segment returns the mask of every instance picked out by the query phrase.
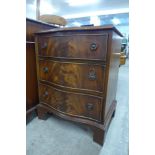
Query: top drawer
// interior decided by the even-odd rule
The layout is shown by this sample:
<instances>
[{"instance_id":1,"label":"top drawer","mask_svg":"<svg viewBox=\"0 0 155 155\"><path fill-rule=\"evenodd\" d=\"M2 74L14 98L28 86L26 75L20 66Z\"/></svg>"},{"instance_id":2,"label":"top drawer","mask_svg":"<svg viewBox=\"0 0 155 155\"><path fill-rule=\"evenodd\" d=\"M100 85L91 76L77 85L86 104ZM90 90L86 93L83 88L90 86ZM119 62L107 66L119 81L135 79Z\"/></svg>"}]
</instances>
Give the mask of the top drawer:
<instances>
[{"instance_id":1,"label":"top drawer","mask_svg":"<svg viewBox=\"0 0 155 155\"><path fill-rule=\"evenodd\" d=\"M62 58L73 59L81 59L100 60L106 60L107 47L108 35L109 34L106 33L102 34L84 34L64 35L59 35L43 36L39 36L38 41L38 54L39 56L50 57Z\"/></svg>"}]
</instances>

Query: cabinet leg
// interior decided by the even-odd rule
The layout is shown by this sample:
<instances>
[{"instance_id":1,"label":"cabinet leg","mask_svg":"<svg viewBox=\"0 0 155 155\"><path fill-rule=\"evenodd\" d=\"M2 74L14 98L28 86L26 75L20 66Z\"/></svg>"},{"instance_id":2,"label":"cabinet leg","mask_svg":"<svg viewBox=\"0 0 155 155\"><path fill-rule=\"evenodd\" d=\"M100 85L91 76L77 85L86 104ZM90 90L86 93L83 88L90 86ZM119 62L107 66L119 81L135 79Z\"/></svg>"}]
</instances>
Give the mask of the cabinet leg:
<instances>
[{"instance_id":1,"label":"cabinet leg","mask_svg":"<svg viewBox=\"0 0 155 155\"><path fill-rule=\"evenodd\" d=\"M48 117L47 112L48 114L48 109L47 109L40 105L37 106L37 111L38 117L39 119L46 120Z\"/></svg>"},{"instance_id":2,"label":"cabinet leg","mask_svg":"<svg viewBox=\"0 0 155 155\"><path fill-rule=\"evenodd\" d=\"M94 135L93 136L93 141L101 145L105 144L104 143L105 135L105 131L101 129L94 127L96 128L93 128Z\"/></svg>"}]
</instances>

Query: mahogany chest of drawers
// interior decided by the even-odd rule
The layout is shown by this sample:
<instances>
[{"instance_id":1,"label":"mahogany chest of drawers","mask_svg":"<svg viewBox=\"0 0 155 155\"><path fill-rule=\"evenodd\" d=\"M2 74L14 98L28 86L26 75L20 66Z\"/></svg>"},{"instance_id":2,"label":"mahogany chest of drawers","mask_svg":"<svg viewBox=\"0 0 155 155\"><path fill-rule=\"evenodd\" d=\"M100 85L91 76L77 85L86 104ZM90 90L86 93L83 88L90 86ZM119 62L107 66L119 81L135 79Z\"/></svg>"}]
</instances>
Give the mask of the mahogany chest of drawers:
<instances>
[{"instance_id":1,"label":"mahogany chest of drawers","mask_svg":"<svg viewBox=\"0 0 155 155\"><path fill-rule=\"evenodd\" d=\"M104 144L104 138L111 120L114 115L116 107L116 98L117 82L119 66L119 59L120 55L122 34L113 26L104 26L100 27L92 27L70 28L62 28L43 31L36 33L36 49L37 71L38 77L39 99L39 104L37 107L39 119L45 119L45 114L49 112L68 120L85 124L92 128L94 135L93 137L94 141L100 144Z\"/></svg>"},{"instance_id":2,"label":"mahogany chest of drawers","mask_svg":"<svg viewBox=\"0 0 155 155\"><path fill-rule=\"evenodd\" d=\"M41 30L45 30L55 28L57 27L55 26L38 21L32 19L26 18L26 121L27 123L31 121L34 116L36 116L36 106L39 102L38 92L37 81L36 64L35 47L35 38L34 33Z\"/></svg>"}]
</instances>

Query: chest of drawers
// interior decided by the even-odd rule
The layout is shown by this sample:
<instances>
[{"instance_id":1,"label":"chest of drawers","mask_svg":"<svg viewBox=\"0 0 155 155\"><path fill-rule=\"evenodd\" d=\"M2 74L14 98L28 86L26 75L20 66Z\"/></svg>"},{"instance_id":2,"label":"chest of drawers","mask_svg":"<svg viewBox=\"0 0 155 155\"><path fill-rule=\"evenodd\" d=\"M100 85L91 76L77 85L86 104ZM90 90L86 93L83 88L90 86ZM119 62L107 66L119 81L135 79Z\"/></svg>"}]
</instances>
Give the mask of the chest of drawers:
<instances>
[{"instance_id":1,"label":"chest of drawers","mask_svg":"<svg viewBox=\"0 0 155 155\"><path fill-rule=\"evenodd\" d=\"M104 142L104 138L111 120L114 115L116 107L116 99L117 81L119 65L119 61L121 46L121 39L122 35L114 26L104 26L100 27L93 27L71 28L62 28L38 32L35 37L36 45L37 74L38 76L39 100L39 104L37 107L39 119L45 119L45 115L49 112L68 120L85 124L92 128L94 134L93 138L96 143L103 144Z\"/></svg>"},{"instance_id":2,"label":"chest of drawers","mask_svg":"<svg viewBox=\"0 0 155 155\"><path fill-rule=\"evenodd\" d=\"M38 92L37 81L36 64L35 47L35 38L34 33L41 30L45 30L55 28L57 27L55 26L38 21L32 19L26 18L26 121L27 123L31 121L36 114L36 106L39 102Z\"/></svg>"}]
</instances>

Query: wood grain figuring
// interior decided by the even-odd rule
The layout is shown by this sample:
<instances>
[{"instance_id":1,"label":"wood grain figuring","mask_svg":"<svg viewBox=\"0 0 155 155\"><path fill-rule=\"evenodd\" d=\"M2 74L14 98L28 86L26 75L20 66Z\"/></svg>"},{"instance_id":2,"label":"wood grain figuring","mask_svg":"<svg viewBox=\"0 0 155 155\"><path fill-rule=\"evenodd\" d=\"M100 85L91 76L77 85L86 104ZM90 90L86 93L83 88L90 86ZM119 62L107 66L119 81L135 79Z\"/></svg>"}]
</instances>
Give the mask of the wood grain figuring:
<instances>
[{"instance_id":1,"label":"wood grain figuring","mask_svg":"<svg viewBox=\"0 0 155 155\"><path fill-rule=\"evenodd\" d=\"M80 63L72 63L56 61L44 60L44 59L39 61L39 74L40 80L43 80L63 86L68 87L83 89L87 89L95 91L103 92L104 84L104 67L101 65L94 64ZM47 68L47 72L46 70Z\"/></svg>"},{"instance_id":2,"label":"wood grain figuring","mask_svg":"<svg viewBox=\"0 0 155 155\"><path fill-rule=\"evenodd\" d=\"M104 130L104 125L98 122L93 120L85 119L78 117L71 117L70 115L66 115L66 113L61 112L57 110L46 104L41 103L37 105L37 107L38 115L39 119L43 119L44 120L48 118L47 116L50 116L47 114L54 114L61 118L71 121L79 123L90 126L90 127L94 127L94 126L103 130Z\"/></svg>"},{"instance_id":3,"label":"wood grain figuring","mask_svg":"<svg viewBox=\"0 0 155 155\"><path fill-rule=\"evenodd\" d=\"M93 138L94 141L102 145L104 144L104 140L111 121L114 116L117 101L116 100L117 82L119 66L119 54L121 51L121 40L122 34L117 29L112 26L104 26L100 27L90 27L66 28L43 31L36 33L36 49L37 67L39 90L39 97L40 103L37 107L39 114L39 118L43 118L47 112L51 112L60 117L68 120L85 124L91 127L94 133Z\"/></svg>"},{"instance_id":4,"label":"wood grain figuring","mask_svg":"<svg viewBox=\"0 0 155 155\"><path fill-rule=\"evenodd\" d=\"M101 109L102 98L79 94L72 93L68 92L64 92L62 91L46 85L41 84L39 85L40 97L40 102L45 103L49 105L53 108L57 110L65 113L69 115L81 117L89 119L93 119L97 121L101 121L101 113L100 109Z\"/></svg>"},{"instance_id":5,"label":"wood grain figuring","mask_svg":"<svg viewBox=\"0 0 155 155\"><path fill-rule=\"evenodd\" d=\"M39 37L38 46L39 44L39 56L53 57L70 58L92 59L99 59L106 60L107 46L107 44L108 34L98 35L99 34L94 35L96 34L89 35L91 34L66 35L62 35L60 34L58 35L52 35L49 37L43 36L45 37Z\"/></svg>"}]
</instances>

